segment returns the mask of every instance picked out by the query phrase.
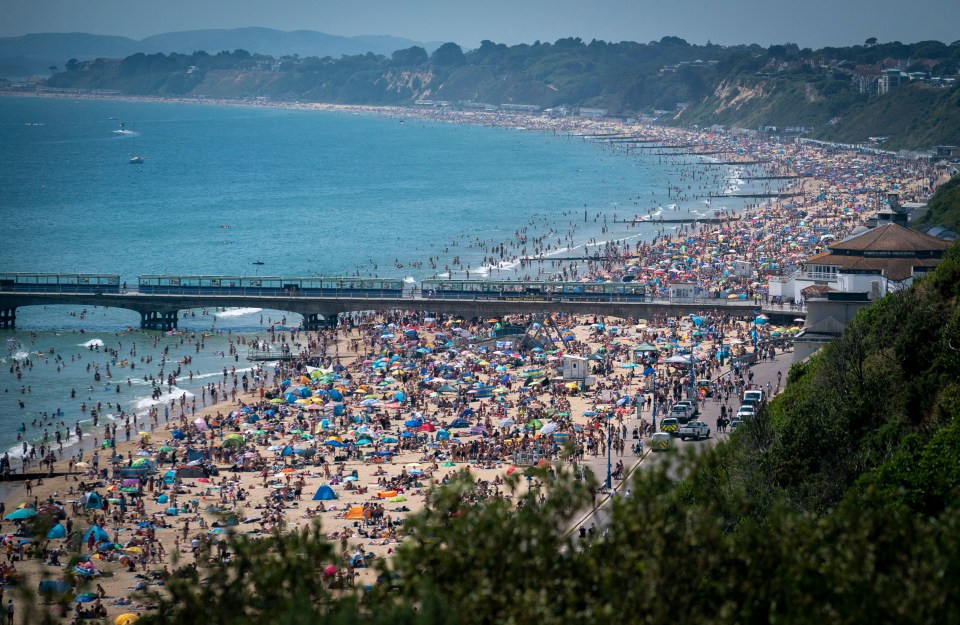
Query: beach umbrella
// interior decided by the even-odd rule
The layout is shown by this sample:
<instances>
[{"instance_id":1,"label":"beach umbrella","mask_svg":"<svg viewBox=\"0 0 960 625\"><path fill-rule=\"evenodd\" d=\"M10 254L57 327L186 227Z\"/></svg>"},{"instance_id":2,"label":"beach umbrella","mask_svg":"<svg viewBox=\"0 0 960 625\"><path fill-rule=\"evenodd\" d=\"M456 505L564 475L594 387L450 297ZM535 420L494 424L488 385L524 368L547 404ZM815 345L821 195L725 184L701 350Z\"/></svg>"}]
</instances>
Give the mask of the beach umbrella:
<instances>
[{"instance_id":1,"label":"beach umbrella","mask_svg":"<svg viewBox=\"0 0 960 625\"><path fill-rule=\"evenodd\" d=\"M73 602L80 603L85 603L94 601L97 597L97 595L93 593L82 593L73 598Z\"/></svg>"},{"instance_id":2,"label":"beach umbrella","mask_svg":"<svg viewBox=\"0 0 960 625\"><path fill-rule=\"evenodd\" d=\"M533 419L525 425L525 429L533 429L540 430L543 426L543 422L538 419Z\"/></svg>"},{"instance_id":3,"label":"beach umbrella","mask_svg":"<svg viewBox=\"0 0 960 625\"><path fill-rule=\"evenodd\" d=\"M554 433L557 429L557 424L552 422L544 425L540 429L540 435L549 435Z\"/></svg>"},{"instance_id":4,"label":"beach umbrella","mask_svg":"<svg viewBox=\"0 0 960 625\"><path fill-rule=\"evenodd\" d=\"M23 520L34 516L38 513L31 508L20 508L9 514L4 517L7 520Z\"/></svg>"},{"instance_id":5,"label":"beach umbrella","mask_svg":"<svg viewBox=\"0 0 960 625\"><path fill-rule=\"evenodd\" d=\"M118 616L114 621L114 625L131 625L137 621L141 618L137 615L132 613L126 613Z\"/></svg>"}]
</instances>

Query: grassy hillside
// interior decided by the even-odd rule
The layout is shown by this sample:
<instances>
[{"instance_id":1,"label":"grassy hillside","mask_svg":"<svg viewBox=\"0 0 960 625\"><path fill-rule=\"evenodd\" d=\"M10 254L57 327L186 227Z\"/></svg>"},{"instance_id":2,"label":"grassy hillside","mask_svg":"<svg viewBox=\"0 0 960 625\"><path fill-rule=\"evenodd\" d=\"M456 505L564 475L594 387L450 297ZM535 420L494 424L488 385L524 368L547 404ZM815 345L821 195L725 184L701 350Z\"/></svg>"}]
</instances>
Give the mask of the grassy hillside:
<instances>
[{"instance_id":1,"label":"grassy hillside","mask_svg":"<svg viewBox=\"0 0 960 625\"><path fill-rule=\"evenodd\" d=\"M822 139L844 142L859 142L870 136L889 136L890 140L883 146L891 149L908 148L941 144L960 145L960 89L942 89L919 84L912 84L896 89L886 96L867 99L854 103L845 111L837 112L841 118L836 125L828 126L818 129L817 136Z\"/></svg>"},{"instance_id":2,"label":"grassy hillside","mask_svg":"<svg viewBox=\"0 0 960 625\"><path fill-rule=\"evenodd\" d=\"M928 204L928 212L916 223L921 224L928 223L942 225L954 230L960 230L960 176L954 176L951 180L940 186Z\"/></svg>"}]
</instances>

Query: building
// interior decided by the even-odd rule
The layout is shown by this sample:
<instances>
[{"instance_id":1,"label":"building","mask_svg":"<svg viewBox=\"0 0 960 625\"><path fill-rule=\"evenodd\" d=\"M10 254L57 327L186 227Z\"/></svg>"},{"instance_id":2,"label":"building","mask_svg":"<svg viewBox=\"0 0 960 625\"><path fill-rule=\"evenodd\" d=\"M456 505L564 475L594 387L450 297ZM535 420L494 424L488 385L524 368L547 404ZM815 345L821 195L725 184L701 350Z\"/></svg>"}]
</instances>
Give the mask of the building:
<instances>
[{"instance_id":1,"label":"building","mask_svg":"<svg viewBox=\"0 0 960 625\"><path fill-rule=\"evenodd\" d=\"M574 355L565 354L562 358L562 375L564 381L573 381L584 382L589 375L589 370L587 358Z\"/></svg>"},{"instance_id":2,"label":"building","mask_svg":"<svg viewBox=\"0 0 960 625\"><path fill-rule=\"evenodd\" d=\"M829 244L827 250L808 258L801 269L788 276L769 279L769 293L771 297L780 297L785 301L802 301L805 290L812 286L827 287L834 293L867 293L870 300L885 296L888 292L910 285L915 278L926 274L934 269L952 243L946 240L907 228L891 221L872 229L865 229L844 240ZM826 293L822 288L819 293Z\"/></svg>"},{"instance_id":3,"label":"building","mask_svg":"<svg viewBox=\"0 0 960 625\"><path fill-rule=\"evenodd\" d=\"M846 326L850 322L860 309L870 304L871 301L866 293L838 293L827 291L819 291L807 301L807 314L805 328L794 337L794 361L799 362L804 360L828 343L841 336Z\"/></svg>"},{"instance_id":4,"label":"building","mask_svg":"<svg viewBox=\"0 0 960 625\"><path fill-rule=\"evenodd\" d=\"M594 119L600 119L604 118L608 116L608 109L603 109L589 108L581 107L579 110L579 116L583 118Z\"/></svg>"},{"instance_id":5,"label":"building","mask_svg":"<svg viewBox=\"0 0 960 625\"><path fill-rule=\"evenodd\" d=\"M877 83L878 91L878 95L883 95L891 91L902 84L907 84L910 80L909 74L899 69L891 68L882 71Z\"/></svg>"}]
</instances>

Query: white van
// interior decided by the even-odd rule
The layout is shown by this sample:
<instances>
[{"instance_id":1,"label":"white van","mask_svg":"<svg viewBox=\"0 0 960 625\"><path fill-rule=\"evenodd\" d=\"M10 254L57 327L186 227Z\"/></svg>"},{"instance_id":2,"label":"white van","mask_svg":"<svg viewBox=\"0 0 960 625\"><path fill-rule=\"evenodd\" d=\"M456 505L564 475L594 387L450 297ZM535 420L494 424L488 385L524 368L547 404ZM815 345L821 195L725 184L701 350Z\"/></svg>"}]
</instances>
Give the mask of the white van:
<instances>
[{"instance_id":1,"label":"white van","mask_svg":"<svg viewBox=\"0 0 960 625\"><path fill-rule=\"evenodd\" d=\"M764 401L764 391L760 389L754 389L744 391L742 405L754 405L757 409Z\"/></svg>"},{"instance_id":2,"label":"white van","mask_svg":"<svg viewBox=\"0 0 960 625\"><path fill-rule=\"evenodd\" d=\"M667 432L656 432L652 435L651 442L651 451L667 451L671 449L673 437Z\"/></svg>"}]
</instances>

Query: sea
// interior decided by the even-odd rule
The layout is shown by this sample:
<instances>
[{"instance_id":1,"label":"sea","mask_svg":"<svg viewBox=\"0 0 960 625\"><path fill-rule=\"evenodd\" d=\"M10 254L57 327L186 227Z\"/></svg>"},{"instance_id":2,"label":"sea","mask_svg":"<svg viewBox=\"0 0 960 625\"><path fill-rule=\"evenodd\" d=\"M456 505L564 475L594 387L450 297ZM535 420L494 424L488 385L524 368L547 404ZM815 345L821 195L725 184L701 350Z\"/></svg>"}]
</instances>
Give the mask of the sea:
<instances>
[{"instance_id":1,"label":"sea","mask_svg":"<svg viewBox=\"0 0 960 625\"><path fill-rule=\"evenodd\" d=\"M750 191L737 167L702 167L696 157L658 156L566 134L345 111L323 111L250 106L60 98L0 97L0 272L118 273L132 285L140 274L302 276L356 275L401 278L410 284L434 275L498 279L520 278L525 270L508 257L491 262L487 251L502 243L516 255L524 246L522 239L543 238L546 253L560 257L593 254L607 241L649 239L675 224L626 223L638 216L706 216L716 209L739 210L734 198L703 200L709 191ZM229 345L237 336L265 338L269 327L296 327L298 315L253 308L188 311L174 334L139 330L139 316L130 310L39 305L18 309L16 329L0 332L0 449L19 455L24 441L36 445L61 433L66 454L78 448L74 431L77 424L92 437L103 433L92 428L89 408L100 405L101 425L121 412L141 414L185 393L201 405L201 385L223 380L223 369L249 370L245 349L230 355ZM166 352L164 375L179 367L176 387L155 399L150 397ZM143 164L130 164L132 156L143 156ZM197 352L199 333L209 334Z\"/></svg>"}]
</instances>

